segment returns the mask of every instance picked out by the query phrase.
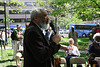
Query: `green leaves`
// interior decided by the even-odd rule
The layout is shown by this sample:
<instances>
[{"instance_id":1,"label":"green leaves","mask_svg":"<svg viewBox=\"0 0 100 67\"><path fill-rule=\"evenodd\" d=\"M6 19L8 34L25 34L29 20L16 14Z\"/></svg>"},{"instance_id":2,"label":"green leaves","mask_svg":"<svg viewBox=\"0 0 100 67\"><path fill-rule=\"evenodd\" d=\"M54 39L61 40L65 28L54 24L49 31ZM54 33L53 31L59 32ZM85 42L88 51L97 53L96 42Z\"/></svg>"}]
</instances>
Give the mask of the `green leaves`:
<instances>
[{"instance_id":1,"label":"green leaves","mask_svg":"<svg viewBox=\"0 0 100 67\"><path fill-rule=\"evenodd\" d=\"M92 20L98 17L100 17L100 0L56 0L53 2L51 2L51 5L55 5L59 7L52 8L54 9L52 13L52 15L57 16L64 13L64 11L67 11L67 13L71 13L71 15L77 14L77 18L81 19L85 21L87 19L88 20ZM60 10L56 8L60 7ZM58 10L55 10L56 9Z\"/></svg>"},{"instance_id":2,"label":"green leaves","mask_svg":"<svg viewBox=\"0 0 100 67\"><path fill-rule=\"evenodd\" d=\"M49 15L56 17L59 15L63 14L62 10L53 10L51 14Z\"/></svg>"},{"instance_id":3,"label":"green leaves","mask_svg":"<svg viewBox=\"0 0 100 67\"><path fill-rule=\"evenodd\" d=\"M9 7L10 10L10 6L12 9L12 7L20 10L21 11L16 10L12 11L14 10L10 11L13 13L17 13L22 12L22 7L24 6L24 2L22 2L18 0L10 0L6 2L6 6ZM9 19L9 14L7 12L6 17L6 21L10 23L14 22L14 20ZM1 5L0 3L0 5L3 6L4 6L4 1L2 1L0 0ZM1 21L0 22L6 23L5 22L5 18ZM3 9L5 8L0 8Z\"/></svg>"},{"instance_id":4,"label":"green leaves","mask_svg":"<svg viewBox=\"0 0 100 67\"><path fill-rule=\"evenodd\" d=\"M84 20L88 19L86 20L92 20L98 17L100 17L100 16L98 12L100 12L99 6L100 7L98 3L100 1L96 0L83 0L85 1L81 0L83 1L79 1L75 2L78 4L74 5L75 4L71 5L75 7L73 8L71 8L69 12L71 11L71 13L74 12L74 14L78 14L78 18L80 18Z\"/></svg>"}]
</instances>

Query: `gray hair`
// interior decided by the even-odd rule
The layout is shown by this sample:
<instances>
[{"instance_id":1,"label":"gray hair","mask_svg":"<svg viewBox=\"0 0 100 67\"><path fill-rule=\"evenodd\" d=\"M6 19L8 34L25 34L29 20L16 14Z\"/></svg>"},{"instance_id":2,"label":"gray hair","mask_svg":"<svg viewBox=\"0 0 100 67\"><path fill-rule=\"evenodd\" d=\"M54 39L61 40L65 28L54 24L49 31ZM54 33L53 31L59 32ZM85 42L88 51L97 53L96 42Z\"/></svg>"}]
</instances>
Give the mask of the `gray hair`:
<instances>
[{"instance_id":1,"label":"gray hair","mask_svg":"<svg viewBox=\"0 0 100 67\"><path fill-rule=\"evenodd\" d=\"M93 40L94 38L94 41L96 36L100 36L100 33L96 33L95 35L94 33Z\"/></svg>"},{"instance_id":2,"label":"gray hair","mask_svg":"<svg viewBox=\"0 0 100 67\"><path fill-rule=\"evenodd\" d=\"M68 40L68 44L70 40L72 40L74 45L74 41L73 38L71 38Z\"/></svg>"},{"instance_id":3,"label":"gray hair","mask_svg":"<svg viewBox=\"0 0 100 67\"><path fill-rule=\"evenodd\" d=\"M39 16L41 14L41 10L43 10L43 8L35 8L31 13L30 18L31 16L31 20L34 20L34 16Z\"/></svg>"}]
</instances>

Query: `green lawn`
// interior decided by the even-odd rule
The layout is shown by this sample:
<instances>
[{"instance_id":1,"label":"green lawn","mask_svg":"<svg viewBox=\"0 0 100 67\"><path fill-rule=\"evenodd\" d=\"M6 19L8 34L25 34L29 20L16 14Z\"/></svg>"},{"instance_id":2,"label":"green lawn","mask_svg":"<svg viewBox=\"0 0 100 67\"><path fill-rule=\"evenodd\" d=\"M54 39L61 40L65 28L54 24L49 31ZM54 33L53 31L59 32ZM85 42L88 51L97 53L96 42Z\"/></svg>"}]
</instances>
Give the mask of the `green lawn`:
<instances>
[{"instance_id":1,"label":"green lawn","mask_svg":"<svg viewBox=\"0 0 100 67\"><path fill-rule=\"evenodd\" d=\"M88 48L89 39L87 38L78 38L78 49L82 49L83 50ZM68 43L68 39L70 38L62 38L63 41L60 42L60 44L68 46L69 44Z\"/></svg>"},{"instance_id":2,"label":"green lawn","mask_svg":"<svg viewBox=\"0 0 100 67\"><path fill-rule=\"evenodd\" d=\"M0 67L16 67L16 61L11 61L13 56L13 50L11 49L4 50L3 48L3 58L1 55L1 49L0 52ZM79 45L78 46L79 49L84 49L88 48L88 42L89 42L88 38L78 38ZM64 57L64 52L59 52L55 54L54 57L56 58L60 57ZM61 44L69 46L68 45L68 38L61 38L64 40L59 43ZM88 57L89 56L85 54L87 53L81 53L81 57L85 57L86 61ZM9 46L6 46L6 47L10 46L8 47L11 47L11 44L7 45Z\"/></svg>"},{"instance_id":3,"label":"green lawn","mask_svg":"<svg viewBox=\"0 0 100 67\"><path fill-rule=\"evenodd\" d=\"M16 61L11 61L13 56L13 50L12 49L7 49L7 50L5 50L3 49L3 56L1 56L1 52L0 52L0 67L16 67ZM0 51L1 51L1 50Z\"/></svg>"},{"instance_id":4,"label":"green lawn","mask_svg":"<svg viewBox=\"0 0 100 67\"><path fill-rule=\"evenodd\" d=\"M64 54L64 52L59 52L55 54L54 57L54 58L65 57ZM88 54L84 53L80 53L81 56L79 57L84 57L86 60L86 62L89 56Z\"/></svg>"},{"instance_id":5,"label":"green lawn","mask_svg":"<svg viewBox=\"0 0 100 67\"><path fill-rule=\"evenodd\" d=\"M13 56L13 50L11 49L6 49L8 50L3 50L3 57L1 57L1 51L0 54L0 67L16 67L16 61L11 61L11 60ZM59 52L54 55L55 58L64 57L64 52ZM86 60L87 62L88 55L84 54L86 53L81 53L81 57L84 57Z\"/></svg>"},{"instance_id":6,"label":"green lawn","mask_svg":"<svg viewBox=\"0 0 100 67\"><path fill-rule=\"evenodd\" d=\"M83 50L87 50L88 46L89 40L88 38L78 38L78 49ZM62 42L61 40L60 44L68 46L69 44L68 43L68 39L70 38L62 38ZM64 57L64 52L59 52L54 55L55 58ZM85 53L81 53L81 56L79 57L84 57L86 60L87 61L89 55L88 55Z\"/></svg>"}]
</instances>

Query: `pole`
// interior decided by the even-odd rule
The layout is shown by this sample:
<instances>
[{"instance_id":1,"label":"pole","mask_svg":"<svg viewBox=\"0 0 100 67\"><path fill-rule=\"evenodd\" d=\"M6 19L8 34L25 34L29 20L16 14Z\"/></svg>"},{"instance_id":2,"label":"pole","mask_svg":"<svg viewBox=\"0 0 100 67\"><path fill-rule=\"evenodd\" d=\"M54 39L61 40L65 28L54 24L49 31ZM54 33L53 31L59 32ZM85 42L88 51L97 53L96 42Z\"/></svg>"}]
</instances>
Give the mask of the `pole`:
<instances>
[{"instance_id":1,"label":"pole","mask_svg":"<svg viewBox=\"0 0 100 67\"><path fill-rule=\"evenodd\" d=\"M5 0L4 5L4 9L5 13L4 11L5 15L4 13L5 17L5 41L7 44L7 34L6 30L7 32L6 25L6 0Z\"/></svg>"},{"instance_id":2,"label":"pole","mask_svg":"<svg viewBox=\"0 0 100 67\"><path fill-rule=\"evenodd\" d=\"M27 22L27 18L26 13L25 11L25 24Z\"/></svg>"}]
</instances>

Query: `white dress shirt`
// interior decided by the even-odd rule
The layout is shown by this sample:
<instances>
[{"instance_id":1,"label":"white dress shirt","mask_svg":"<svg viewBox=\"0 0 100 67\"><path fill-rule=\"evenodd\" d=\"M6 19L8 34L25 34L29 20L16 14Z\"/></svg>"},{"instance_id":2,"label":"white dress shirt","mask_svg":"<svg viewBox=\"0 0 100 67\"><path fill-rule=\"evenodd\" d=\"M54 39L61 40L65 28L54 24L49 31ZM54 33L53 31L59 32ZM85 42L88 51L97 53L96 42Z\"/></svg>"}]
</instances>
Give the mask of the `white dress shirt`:
<instances>
[{"instance_id":1,"label":"white dress shirt","mask_svg":"<svg viewBox=\"0 0 100 67\"><path fill-rule=\"evenodd\" d=\"M80 53L77 47L73 45L72 46L68 46L69 50L69 54L68 52L69 56L71 54L75 54L80 56Z\"/></svg>"}]
</instances>

